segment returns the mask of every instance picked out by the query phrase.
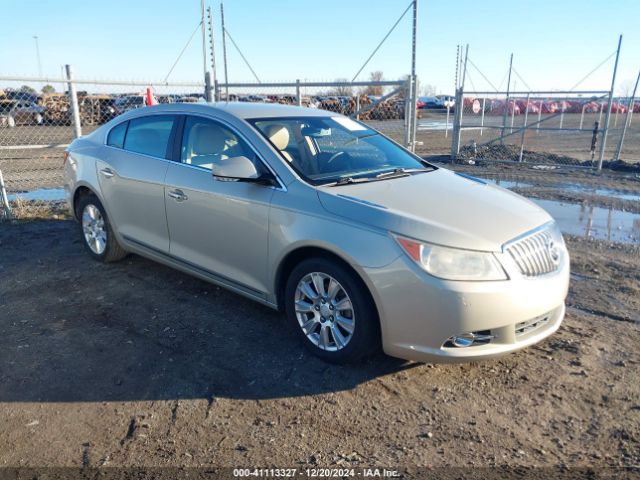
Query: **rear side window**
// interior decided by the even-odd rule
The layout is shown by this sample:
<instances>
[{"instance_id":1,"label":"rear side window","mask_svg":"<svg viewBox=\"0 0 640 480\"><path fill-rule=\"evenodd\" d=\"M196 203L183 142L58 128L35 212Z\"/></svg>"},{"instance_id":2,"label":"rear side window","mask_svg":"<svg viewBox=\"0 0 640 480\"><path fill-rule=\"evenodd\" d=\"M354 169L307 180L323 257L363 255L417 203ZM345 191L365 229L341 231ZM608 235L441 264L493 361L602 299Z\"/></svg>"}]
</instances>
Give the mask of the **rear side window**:
<instances>
[{"instance_id":1,"label":"rear side window","mask_svg":"<svg viewBox=\"0 0 640 480\"><path fill-rule=\"evenodd\" d=\"M107 140L107 145L119 148L123 148L128 122L123 122L112 129L109 133Z\"/></svg>"},{"instance_id":2,"label":"rear side window","mask_svg":"<svg viewBox=\"0 0 640 480\"><path fill-rule=\"evenodd\" d=\"M127 130L124 142L124 149L133 152L160 158L167 158L167 149L175 117L171 115L158 115L129 120L129 126Z\"/></svg>"}]
</instances>

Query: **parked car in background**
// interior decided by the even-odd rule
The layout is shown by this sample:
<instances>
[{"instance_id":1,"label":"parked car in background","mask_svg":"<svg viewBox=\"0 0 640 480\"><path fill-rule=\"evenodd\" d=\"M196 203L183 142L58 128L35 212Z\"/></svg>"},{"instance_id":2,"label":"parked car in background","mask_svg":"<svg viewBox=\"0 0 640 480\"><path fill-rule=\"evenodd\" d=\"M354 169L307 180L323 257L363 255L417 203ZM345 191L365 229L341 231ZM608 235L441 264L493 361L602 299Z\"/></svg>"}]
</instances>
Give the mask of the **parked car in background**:
<instances>
[{"instance_id":1,"label":"parked car in background","mask_svg":"<svg viewBox=\"0 0 640 480\"><path fill-rule=\"evenodd\" d=\"M418 105L419 108L430 109L439 109L446 108L442 102L439 98L435 97L426 96L422 96L418 98L418 99L422 106Z\"/></svg>"},{"instance_id":2,"label":"parked car in background","mask_svg":"<svg viewBox=\"0 0 640 480\"><path fill-rule=\"evenodd\" d=\"M44 122L44 117L45 109L41 106L31 101L26 100L4 99L0 101L0 115L4 119L0 120L2 126L14 127L21 125L42 125Z\"/></svg>"},{"instance_id":3,"label":"parked car in background","mask_svg":"<svg viewBox=\"0 0 640 480\"><path fill-rule=\"evenodd\" d=\"M444 109L445 108L449 108L451 109L455 107L455 96L445 95L439 95L435 97L442 103Z\"/></svg>"},{"instance_id":4,"label":"parked car in background","mask_svg":"<svg viewBox=\"0 0 640 480\"><path fill-rule=\"evenodd\" d=\"M127 95L125 96L121 96L116 99L114 104L118 114L124 113L130 110L141 108L146 106L146 98L142 95Z\"/></svg>"},{"instance_id":5,"label":"parked car in background","mask_svg":"<svg viewBox=\"0 0 640 480\"><path fill-rule=\"evenodd\" d=\"M330 111L263 103L225 103L217 104L161 105L130 111L71 143L65 155L65 187L71 212L79 222L79 234L91 258L103 262L117 261L131 251L197 276L286 313L290 325L311 353L336 364L359 359L382 347L389 355L420 361L471 361L494 357L537 343L557 330L564 316L569 279L569 256L554 219L534 203L500 187L432 165L366 125Z\"/></svg>"}]
</instances>

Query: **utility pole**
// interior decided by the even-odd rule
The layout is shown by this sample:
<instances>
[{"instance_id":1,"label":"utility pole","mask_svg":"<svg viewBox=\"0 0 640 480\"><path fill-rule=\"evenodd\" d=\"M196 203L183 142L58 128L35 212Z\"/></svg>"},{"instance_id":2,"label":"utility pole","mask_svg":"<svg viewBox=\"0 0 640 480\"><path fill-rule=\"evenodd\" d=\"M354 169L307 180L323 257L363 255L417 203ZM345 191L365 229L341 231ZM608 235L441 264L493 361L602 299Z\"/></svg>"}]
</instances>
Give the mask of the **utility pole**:
<instances>
[{"instance_id":1,"label":"utility pole","mask_svg":"<svg viewBox=\"0 0 640 480\"><path fill-rule=\"evenodd\" d=\"M203 67L203 72L206 77L207 69L206 46L205 17L205 5L204 0L201 0L201 23L202 45Z\"/></svg>"},{"instance_id":2,"label":"utility pole","mask_svg":"<svg viewBox=\"0 0 640 480\"><path fill-rule=\"evenodd\" d=\"M602 169L609 126L611 113L614 90L616 78L618 64L620 51L621 49L622 35L620 35L617 49L613 73L612 78L611 88L609 94L608 106L607 113L605 118L605 122L603 136L600 148L598 167L597 167L599 172Z\"/></svg>"},{"instance_id":3,"label":"utility pole","mask_svg":"<svg viewBox=\"0 0 640 480\"><path fill-rule=\"evenodd\" d=\"M410 150L414 152L415 148L417 125L417 88L416 65L417 30L417 0L413 0L413 14L412 37L412 60L411 77L412 75L411 86L412 90L411 97L412 101L411 110L411 122L410 139L411 143Z\"/></svg>"},{"instance_id":4,"label":"utility pole","mask_svg":"<svg viewBox=\"0 0 640 480\"><path fill-rule=\"evenodd\" d=\"M42 69L40 53L39 46L39 39L37 35L34 35L33 38L35 41L36 53L37 59L38 71L39 77L42 77Z\"/></svg>"},{"instance_id":5,"label":"utility pole","mask_svg":"<svg viewBox=\"0 0 640 480\"><path fill-rule=\"evenodd\" d=\"M220 7L221 11L222 34L223 52L224 73L225 91L225 101L229 101L228 76L227 61L226 38L226 30L224 16L223 2L221 1Z\"/></svg>"},{"instance_id":6,"label":"utility pole","mask_svg":"<svg viewBox=\"0 0 640 480\"><path fill-rule=\"evenodd\" d=\"M512 69L513 57L513 53L511 53L510 58L509 68L507 81L507 85L506 96L503 115L503 123L501 131L500 144L503 145L504 143L504 135L506 127L509 106L510 94L511 77Z\"/></svg>"},{"instance_id":7,"label":"utility pole","mask_svg":"<svg viewBox=\"0 0 640 480\"><path fill-rule=\"evenodd\" d=\"M218 101L219 97L217 85L217 77L215 57L215 45L214 40L213 19L213 15L211 7L207 8L210 42L211 66L213 89L214 87L214 101Z\"/></svg>"},{"instance_id":8,"label":"utility pole","mask_svg":"<svg viewBox=\"0 0 640 480\"><path fill-rule=\"evenodd\" d=\"M201 0L200 4L201 8L201 19L200 23L202 40L202 47L203 67L205 90L205 100L208 102L212 101L212 97L211 93L212 89L212 85L211 76L207 66L206 36L205 9L205 5L204 0Z\"/></svg>"}]
</instances>

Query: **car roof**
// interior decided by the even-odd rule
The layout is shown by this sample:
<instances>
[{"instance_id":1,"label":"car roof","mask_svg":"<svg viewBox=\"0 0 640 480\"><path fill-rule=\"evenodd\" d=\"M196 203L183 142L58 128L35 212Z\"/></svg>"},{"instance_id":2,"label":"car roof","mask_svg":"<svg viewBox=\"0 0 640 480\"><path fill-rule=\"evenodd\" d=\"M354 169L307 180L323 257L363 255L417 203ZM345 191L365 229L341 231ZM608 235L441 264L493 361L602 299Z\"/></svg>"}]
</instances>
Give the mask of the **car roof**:
<instances>
[{"instance_id":1,"label":"car roof","mask_svg":"<svg viewBox=\"0 0 640 480\"><path fill-rule=\"evenodd\" d=\"M198 103L184 103L166 104L144 108L150 112L157 109L168 111L202 113L213 113L216 111L222 111L242 119L295 117L321 117L338 116L336 113L318 109L279 104L242 102L221 102L209 103L202 102Z\"/></svg>"}]
</instances>

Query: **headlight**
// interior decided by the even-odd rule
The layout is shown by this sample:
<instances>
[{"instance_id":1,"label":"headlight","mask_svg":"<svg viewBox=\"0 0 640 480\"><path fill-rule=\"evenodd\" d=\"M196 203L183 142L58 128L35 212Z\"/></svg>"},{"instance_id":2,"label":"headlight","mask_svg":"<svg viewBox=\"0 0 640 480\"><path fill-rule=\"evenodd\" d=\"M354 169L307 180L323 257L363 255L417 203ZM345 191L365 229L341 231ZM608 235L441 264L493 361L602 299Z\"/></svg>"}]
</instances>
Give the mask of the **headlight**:
<instances>
[{"instance_id":1,"label":"headlight","mask_svg":"<svg viewBox=\"0 0 640 480\"><path fill-rule=\"evenodd\" d=\"M396 240L405 252L423 269L430 274L441 279L471 281L484 281L507 280L508 278L504 270L494 255L489 252L482 252L452 248L429 244L402 237L396 236Z\"/></svg>"}]
</instances>

